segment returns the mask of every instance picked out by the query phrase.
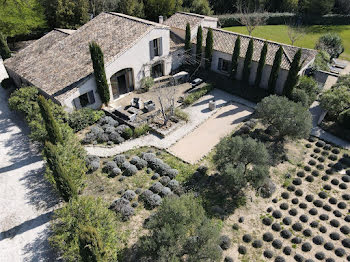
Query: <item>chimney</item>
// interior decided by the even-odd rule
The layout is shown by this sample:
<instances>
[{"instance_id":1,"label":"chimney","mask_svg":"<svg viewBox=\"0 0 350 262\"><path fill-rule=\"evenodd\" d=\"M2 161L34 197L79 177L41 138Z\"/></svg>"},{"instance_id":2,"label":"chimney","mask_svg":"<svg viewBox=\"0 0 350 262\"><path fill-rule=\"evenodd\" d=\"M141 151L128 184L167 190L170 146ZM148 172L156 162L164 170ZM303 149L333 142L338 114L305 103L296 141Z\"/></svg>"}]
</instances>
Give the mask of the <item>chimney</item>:
<instances>
[{"instance_id":1,"label":"chimney","mask_svg":"<svg viewBox=\"0 0 350 262\"><path fill-rule=\"evenodd\" d=\"M162 24L163 24L164 20L164 17L163 16L159 16L159 23Z\"/></svg>"}]
</instances>

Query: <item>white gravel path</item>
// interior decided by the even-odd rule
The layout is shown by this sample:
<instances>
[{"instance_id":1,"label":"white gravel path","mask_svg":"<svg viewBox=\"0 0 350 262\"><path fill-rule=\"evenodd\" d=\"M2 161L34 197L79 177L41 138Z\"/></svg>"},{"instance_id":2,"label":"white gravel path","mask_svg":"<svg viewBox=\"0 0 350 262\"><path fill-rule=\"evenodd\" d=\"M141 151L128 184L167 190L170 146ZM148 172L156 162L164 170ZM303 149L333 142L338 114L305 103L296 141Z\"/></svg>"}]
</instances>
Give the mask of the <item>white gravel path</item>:
<instances>
[{"instance_id":1,"label":"white gravel path","mask_svg":"<svg viewBox=\"0 0 350 262\"><path fill-rule=\"evenodd\" d=\"M23 120L17 115L10 111L7 105L7 93L0 85L0 208L1 212L0 221L0 261L8 262L37 261L55 261L55 257L49 247L47 240L49 232L48 228L51 212L54 207L57 203L57 198L51 194L51 188L43 178L43 162L37 150L30 144L26 134L28 134L28 130ZM2 66L2 61L0 61L0 80L6 77L6 72Z\"/></svg>"},{"instance_id":2,"label":"white gravel path","mask_svg":"<svg viewBox=\"0 0 350 262\"><path fill-rule=\"evenodd\" d=\"M146 146L151 146L163 149L167 149L195 129L214 114L222 107L228 104L229 102L234 101L244 104L251 107L255 107L255 105L245 100L218 89L215 89L207 95L203 97L190 107L184 109L189 115L192 120L188 123L177 129L170 134L163 138L157 136L152 134L136 139L125 142L120 145L117 145L113 147L87 146L84 148L87 150L88 154L95 155L102 157L108 157L136 148ZM215 99L218 109L211 111L208 108L208 102L213 99Z\"/></svg>"}]
</instances>

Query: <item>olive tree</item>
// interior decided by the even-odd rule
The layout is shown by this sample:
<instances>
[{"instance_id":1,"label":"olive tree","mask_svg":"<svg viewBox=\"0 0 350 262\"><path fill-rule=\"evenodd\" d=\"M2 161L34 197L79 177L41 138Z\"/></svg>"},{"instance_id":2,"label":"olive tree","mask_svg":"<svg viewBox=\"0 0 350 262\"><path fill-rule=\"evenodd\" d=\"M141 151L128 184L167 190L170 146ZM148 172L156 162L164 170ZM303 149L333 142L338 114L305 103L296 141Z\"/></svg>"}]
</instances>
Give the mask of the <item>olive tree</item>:
<instances>
[{"instance_id":1,"label":"olive tree","mask_svg":"<svg viewBox=\"0 0 350 262\"><path fill-rule=\"evenodd\" d=\"M335 58L339 57L340 54L344 52L344 47L342 41L342 39L338 34L334 33L328 33L326 34L321 36L316 44L315 48L319 50L323 50L327 52L331 57L331 58Z\"/></svg>"},{"instance_id":2,"label":"olive tree","mask_svg":"<svg viewBox=\"0 0 350 262\"><path fill-rule=\"evenodd\" d=\"M216 147L216 152L213 158L214 162L226 181L228 186L237 192L244 188L249 182L253 187L257 188L263 184L269 173L267 165L269 160L269 154L264 144L249 137L247 138L243 138L239 136L232 137L228 136L221 140L219 144Z\"/></svg>"},{"instance_id":3,"label":"olive tree","mask_svg":"<svg viewBox=\"0 0 350 262\"><path fill-rule=\"evenodd\" d=\"M164 198L163 202L154 215L150 219L146 226L149 230L149 234L141 238L141 247L143 255L152 258L152 261L179 261L184 256L188 257L186 261L220 261L222 255L220 249L218 249L220 229L218 225L213 221L206 217L205 211L193 194L186 194L179 197Z\"/></svg>"},{"instance_id":4,"label":"olive tree","mask_svg":"<svg viewBox=\"0 0 350 262\"><path fill-rule=\"evenodd\" d=\"M341 87L336 87L328 90L323 93L320 99L320 101L321 107L327 111L329 116L335 119L339 116L340 113L349 108L350 108L350 92L348 87L344 86L339 86Z\"/></svg>"},{"instance_id":5,"label":"olive tree","mask_svg":"<svg viewBox=\"0 0 350 262\"><path fill-rule=\"evenodd\" d=\"M308 137L310 133L312 125L312 121L310 111L302 105L294 102L285 97L275 96L277 95L271 95L271 96L264 98L257 106L256 112L257 116L261 119L264 124L273 127L277 132L277 138L282 139L285 137L297 138L301 138Z\"/></svg>"}]
</instances>

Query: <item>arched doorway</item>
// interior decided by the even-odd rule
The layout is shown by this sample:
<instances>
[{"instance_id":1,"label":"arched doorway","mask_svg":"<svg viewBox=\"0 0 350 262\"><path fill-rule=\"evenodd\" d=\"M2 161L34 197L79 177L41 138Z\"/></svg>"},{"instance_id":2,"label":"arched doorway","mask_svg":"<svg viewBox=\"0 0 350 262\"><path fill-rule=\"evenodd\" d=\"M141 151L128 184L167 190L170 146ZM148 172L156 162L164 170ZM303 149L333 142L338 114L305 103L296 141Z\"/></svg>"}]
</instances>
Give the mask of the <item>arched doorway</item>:
<instances>
[{"instance_id":1,"label":"arched doorway","mask_svg":"<svg viewBox=\"0 0 350 262\"><path fill-rule=\"evenodd\" d=\"M132 68L128 68L119 71L113 75L110 79L112 90L114 100L115 99L119 97L124 94L125 94L134 90L134 77L133 70Z\"/></svg>"}]
</instances>

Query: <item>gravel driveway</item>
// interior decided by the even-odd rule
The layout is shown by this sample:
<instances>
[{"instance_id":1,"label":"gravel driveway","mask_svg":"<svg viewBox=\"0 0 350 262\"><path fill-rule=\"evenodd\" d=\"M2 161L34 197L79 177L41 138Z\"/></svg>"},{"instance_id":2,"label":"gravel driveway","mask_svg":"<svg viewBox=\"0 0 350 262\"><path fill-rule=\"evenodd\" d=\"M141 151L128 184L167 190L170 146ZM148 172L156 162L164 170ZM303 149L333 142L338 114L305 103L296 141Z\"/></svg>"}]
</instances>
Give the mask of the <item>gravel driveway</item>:
<instances>
[{"instance_id":1,"label":"gravel driveway","mask_svg":"<svg viewBox=\"0 0 350 262\"><path fill-rule=\"evenodd\" d=\"M7 93L0 85L0 208L1 212L0 221L0 261L8 262L37 261L54 261L55 258L48 244L48 228L51 214L54 207L57 203L57 197L53 196L50 185L43 179L43 162L37 149L30 144L27 135L29 131L24 122L19 116L10 111L7 105ZM2 62L0 59L0 82L5 76L6 72L2 66Z\"/></svg>"}]
</instances>

